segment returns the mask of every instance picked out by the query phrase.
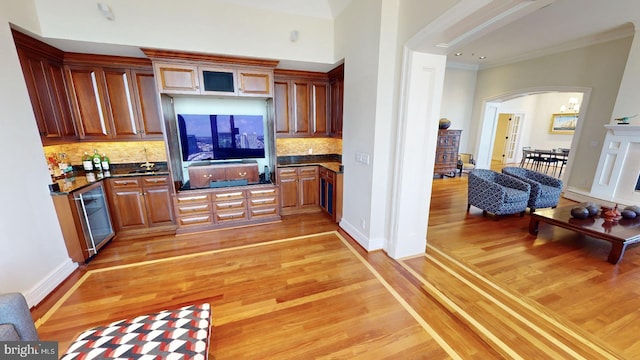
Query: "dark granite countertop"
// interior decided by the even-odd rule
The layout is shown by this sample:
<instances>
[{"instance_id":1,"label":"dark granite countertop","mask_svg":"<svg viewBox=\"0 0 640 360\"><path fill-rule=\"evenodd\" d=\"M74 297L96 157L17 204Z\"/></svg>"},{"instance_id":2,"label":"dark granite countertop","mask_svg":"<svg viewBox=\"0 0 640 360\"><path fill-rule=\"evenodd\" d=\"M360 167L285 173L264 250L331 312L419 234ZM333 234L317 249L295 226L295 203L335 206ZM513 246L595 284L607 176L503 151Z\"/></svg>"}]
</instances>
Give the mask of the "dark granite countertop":
<instances>
[{"instance_id":1,"label":"dark granite countertop","mask_svg":"<svg viewBox=\"0 0 640 360\"><path fill-rule=\"evenodd\" d=\"M166 164L156 163L150 172L136 164L119 164L115 165L108 171L101 172L95 171L85 171L81 169L75 169L65 177L53 181L50 187L50 191L51 195L67 195L75 191L79 190L92 184L107 178L117 178L137 176L165 176L169 174ZM56 184L58 188L55 190Z\"/></svg>"},{"instance_id":2,"label":"dark granite countertop","mask_svg":"<svg viewBox=\"0 0 640 360\"><path fill-rule=\"evenodd\" d=\"M329 154L331 155L315 155L293 156L279 156L277 159L277 167L294 167L314 165L321 166L336 173L344 173L344 168L341 162L341 155Z\"/></svg>"}]
</instances>

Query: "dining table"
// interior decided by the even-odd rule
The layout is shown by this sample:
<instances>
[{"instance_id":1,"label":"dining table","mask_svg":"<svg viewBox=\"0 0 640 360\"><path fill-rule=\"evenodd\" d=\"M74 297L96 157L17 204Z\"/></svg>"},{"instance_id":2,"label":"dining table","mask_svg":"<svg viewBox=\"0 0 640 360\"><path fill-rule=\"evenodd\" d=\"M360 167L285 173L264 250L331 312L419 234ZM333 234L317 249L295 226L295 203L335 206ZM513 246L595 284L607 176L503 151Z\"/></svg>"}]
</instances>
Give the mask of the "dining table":
<instances>
[{"instance_id":1,"label":"dining table","mask_svg":"<svg viewBox=\"0 0 640 360\"><path fill-rule=\"evenodd\" d=\"M529 163L532 170L556 176L556 171L558 176L561 176L563 169L567 162L569 151L568 149L531 149L529 150L523 150L524 161L520 165L524 167Z\"/></svg>"}]
</instances>

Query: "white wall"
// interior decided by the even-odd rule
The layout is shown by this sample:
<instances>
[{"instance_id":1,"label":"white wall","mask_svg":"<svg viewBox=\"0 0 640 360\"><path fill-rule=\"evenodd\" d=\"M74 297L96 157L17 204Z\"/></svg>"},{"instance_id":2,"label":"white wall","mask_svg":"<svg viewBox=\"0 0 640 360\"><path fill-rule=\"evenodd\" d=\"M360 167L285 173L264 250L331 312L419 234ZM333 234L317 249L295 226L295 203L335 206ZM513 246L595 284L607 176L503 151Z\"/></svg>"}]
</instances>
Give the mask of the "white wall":
<instances>
[{"instance_id":1,"label":"white wall","mask_svg":"<svg viewBox=\"0 0 640 360\"><path fill-rule=\"evenodd\" d=\"M9 21L16 22L24 27L36 30L37 24L31 1L12 2L4 1L0 5L0 77L0 107L3 111L3 115L0 119L0 153L4 154L2 161L3 170L0 179L0 198L2 202L0 209L0 287L0 293L9 292L22 292L30 305L35 305L76 268L75 264L69 259L48 188L51 179L48 173L36 124L9 26Z\"/></svg>"},{"instance_id":2,"label":"white wall","mask_svg":"<svg viewBox=\"0 0 640 360\"><path fill-rule=\"evenodd\" d=\"M205 0L176 1L170 0L111 0L107 2L115 15L115 21L106 20L99 12L95 1L77 0L36 0L43 36L83 41L209 53L327 63L332 65L335 61L333 54L333 20L275 12L267 10L235 5L223 1ZM300 33L297 42L290 42L290 33L294 29Z\"/></svg>"},{"instance_id":3,"label":"white wall","mask_svg":"<svg viewBox=\"0 0 640 360\"><path fill-rule=\"evenodd\" d=\"M463 130L461 137L459 151L465 153L474 153L473 149L469 146L471 138L475 138L475 134L471 134L469 131L472 120L471 116L477 73L477 69L451 64L447 64L444 83L441 109L440 118L448 118L451 122L451 129Z\"/></svg>"},{"instance_id":4,"label":"white wall","mask_svg":"<svg viewBox=\"0 0 640 360\"><path fill-rule=\"evenodd\" d=\"M342 159L345 169L343 199L344 205L341 226L366 248L381 248L381 242L372 243L370 234L372 209L371 205L373 192L372 183L374 168L381 164L374 156L374 138L376 131L376 102L378 83L378 78L380 31L380 0L353 0L335 21L336 33L335 46L337 55L344 58L345 74L344 82L343 137L343 150ZM356 152L369 155L369 165L354 161ZM386 196L386 190L375 193L379 196Z\"/></svg>"}]
</instances>

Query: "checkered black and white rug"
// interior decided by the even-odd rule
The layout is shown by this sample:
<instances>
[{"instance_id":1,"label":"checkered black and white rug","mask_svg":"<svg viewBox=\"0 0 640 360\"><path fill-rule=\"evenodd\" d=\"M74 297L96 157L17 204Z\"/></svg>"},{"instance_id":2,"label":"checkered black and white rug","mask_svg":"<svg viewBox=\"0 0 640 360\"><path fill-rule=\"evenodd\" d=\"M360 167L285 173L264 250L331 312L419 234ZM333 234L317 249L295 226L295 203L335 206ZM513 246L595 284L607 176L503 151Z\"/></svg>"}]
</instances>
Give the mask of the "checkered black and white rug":
<instances>
[{"instance_id":1,"label":"checkered black and white rug","mask_svg":"<svg viewBox=\"0 0 640 360\"><path fill-rule=\"evenodd\" d=\"M161 312L118 321L108 325L94 328L84 332L73 342L62 359L66 360L129 359L153 360L160 359L185 359L206 360L211 320L210 304L204 304L187 306L179 309L161 311Z\"/></svg>"}]
</instances>

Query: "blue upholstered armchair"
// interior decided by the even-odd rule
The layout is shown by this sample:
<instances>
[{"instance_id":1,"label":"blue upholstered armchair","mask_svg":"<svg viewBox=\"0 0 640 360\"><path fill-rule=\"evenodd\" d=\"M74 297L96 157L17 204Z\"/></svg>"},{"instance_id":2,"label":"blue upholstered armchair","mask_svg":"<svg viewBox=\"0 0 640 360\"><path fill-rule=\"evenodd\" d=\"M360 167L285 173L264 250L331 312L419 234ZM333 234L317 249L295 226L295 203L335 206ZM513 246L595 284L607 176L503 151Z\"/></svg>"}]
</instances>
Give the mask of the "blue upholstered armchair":
<instances>
[{"instance_id":1,"label":"blue upholstered armchair","mask_svg":"<svg viewBox=\"0 0 640 360\"><path fill-rule=\"evenodd\" d=\"M483 216L488 212L497 215L511 214L520 213L520 216L524 216L528 203L531 186L527 183L511 176L485 169L474 169L469 172L468 187L468 212L472 205L483 210Z\"/></svg>"},{"instance_id":2,"label":"blue upholstered armchair","mask_svg":"<svg viewBox=\"0 0 640 360\"><path fill-rule=\"evenodd\" d=\"M517 167L504 167L502 170L503 173L517 178L528 183L531 187L530 196L528 204L531 213L535 212L536 209L552 207L555 208L558 204L563 186L562 181L551 176L528 169Z\"/></svg>"},{"instance_id":3,"label":"blue upholstered armchair","mask_svg":"<svg viewBox=\"0 0 640 360\"><path fill-rule=\"evenodd\" d=\"M0 294L0 341L35 341L39 340L37 332L26 301L22 294L18 293L9 293L7 294Z\"/></svg>"}]
</instances>

